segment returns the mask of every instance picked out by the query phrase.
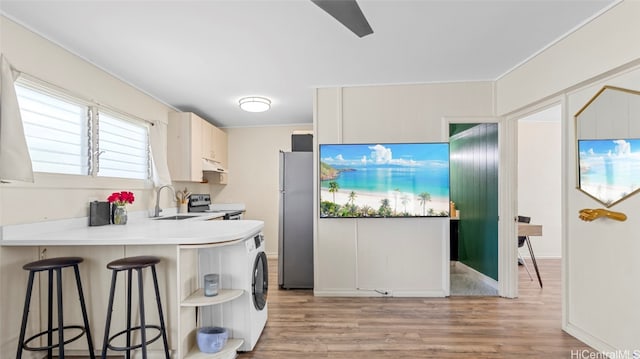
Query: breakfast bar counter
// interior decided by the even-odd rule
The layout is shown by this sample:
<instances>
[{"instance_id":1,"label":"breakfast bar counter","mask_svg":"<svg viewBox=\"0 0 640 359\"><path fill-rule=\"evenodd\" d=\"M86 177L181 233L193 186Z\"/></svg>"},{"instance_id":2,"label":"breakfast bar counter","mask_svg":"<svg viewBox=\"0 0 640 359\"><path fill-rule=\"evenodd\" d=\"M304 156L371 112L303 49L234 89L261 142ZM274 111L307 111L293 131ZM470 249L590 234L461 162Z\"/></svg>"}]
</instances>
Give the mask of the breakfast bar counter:
<instances>
[{"instance_id":1,"label":"breakfast bar counter","mask_svg":"<svg viewBox=\"0 0 640 359\"><path fill-rule=\"evenodd\" d=\"M135 218L126 225L87 226L87 219L75 219L16 225L3 226L0 233L0 246L56 246L79 245L83 246L106 245L160 245L164 244L183 245L200 245L241 239L262 229L264 222L255 220L223 221L210 220L224 215L219 214L195 215L191 218L180 220L165 220L153 218Z\"/></svg>"},{"instance_id":2,"label":"breakfast bar counter","mask_svg":"<svg viewBox=\"0 0 640 359\"><path fill-rule=\"evenodd\" d=\"M241 220L231 221L213 220L221 214L209 213L178 220L146 218L141 214L129 216L129 223L122 225L88 226L86 218L62 220L29 224L5 225L0 230L0 243L4 259L15 258L3 261L2 288L11 288L11 298L2 303L3 316L12 326L20 321L28 273L20 268L30 260L77 255L85 260L79 265L89 314L89 320L96 350L100 350L106 315L110 276L106 264L118 258L146 255L156 256L162 258L157 268L161 299L164 310L170 349L173 358L190 358L195 344L196 312L194 307L189 305L187 299L197 294L202 286L202 279L198 267L201 252L234 246L245 246L245 240L260 233L265 225L261 220ZM34 301L30 309L35 314L29 325L34 332L39 329L41 320L46 320L46 308ZM114 306L112 328L124 328L125 316L123 302ZM78 343L70 343L65 352L71 355L87 355L85 346ZM17 338L6 338L0 349L13 351ZM64 299L65 308L77 307L77 297L68 294ZM81 322L80 312L67 314L65 309L65 322ZM153 298L152 287L148 277L145 281L145 297ZM228 357L235 357L235 346L243 341L232 341ZM150 345L151 352L162 351L161 343L156 342ZM152 311L148 313L148 322L159 321ZM33 295L46 298L46 292ZM248 296L243 290L237 295Z\"/></svg>"}]
</instances>

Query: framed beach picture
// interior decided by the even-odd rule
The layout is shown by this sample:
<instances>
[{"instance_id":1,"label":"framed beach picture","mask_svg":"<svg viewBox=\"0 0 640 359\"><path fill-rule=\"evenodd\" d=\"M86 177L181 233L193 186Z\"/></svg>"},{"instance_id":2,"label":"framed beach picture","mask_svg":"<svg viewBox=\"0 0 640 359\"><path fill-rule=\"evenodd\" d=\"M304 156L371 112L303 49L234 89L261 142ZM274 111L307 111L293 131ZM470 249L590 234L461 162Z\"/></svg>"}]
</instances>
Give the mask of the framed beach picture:
<instances>
[{"instance_id":1,"label":"framed beach picture","mask_svg":"<svg viewBox=\"0 0 640 359\"><path fill-rule=\"evenodd\" d=\"M321 144L319 149L320 163L320 218L340 218L369 217L373 218L404 217L449 217L449 143L372 143L370 144Z\"/></svg>"},{"instance_id":2,"label":"framed beach picture","mask_svg":"<svg viewBox=\"0 0 640 359\"><path fill-rule=\"evenodd\" d=\"M640 190L640 139L586 139L578 141L578 157L579 163L578 188L600 202L609 207Z\"/></svg>"}]
</instances>

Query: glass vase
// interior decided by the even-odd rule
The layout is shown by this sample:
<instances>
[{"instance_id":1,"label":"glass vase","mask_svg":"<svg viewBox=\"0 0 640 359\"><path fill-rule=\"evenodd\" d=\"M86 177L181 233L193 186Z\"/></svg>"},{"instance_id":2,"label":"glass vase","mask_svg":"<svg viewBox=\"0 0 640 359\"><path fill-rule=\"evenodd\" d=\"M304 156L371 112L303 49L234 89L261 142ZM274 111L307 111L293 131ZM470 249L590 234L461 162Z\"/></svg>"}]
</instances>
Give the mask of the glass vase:
<instances>
[{"instance_id":1,"label":"glass vase","mask_svg":"<svg viewBox=\"0 0 640 359\"><path fill-rule=\"evenodd\" d=\"M127 219L128 219L126 206L122 205L123 206L115 205L113 211L113 216L112 220L113 224L118 224L123 225L127 223Z\"/></svg>"}]
</instances>

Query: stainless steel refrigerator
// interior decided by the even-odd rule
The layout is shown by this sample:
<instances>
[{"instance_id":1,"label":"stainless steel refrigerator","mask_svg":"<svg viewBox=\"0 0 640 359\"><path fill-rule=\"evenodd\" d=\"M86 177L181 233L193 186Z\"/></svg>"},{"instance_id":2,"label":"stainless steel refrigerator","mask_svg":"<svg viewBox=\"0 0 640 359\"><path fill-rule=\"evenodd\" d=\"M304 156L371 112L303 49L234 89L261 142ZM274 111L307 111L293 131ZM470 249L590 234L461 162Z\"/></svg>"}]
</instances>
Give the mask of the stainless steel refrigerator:
<instances>
[{"instance_id":1,"label":"stainless steel refrigerator","mask_svg":"<svg viewBox=\"0 0 640 359\"><path fill-rule=\"evenodd\" d=\"M280 191L279 214L279 244L278 283L280 287L288 289L301 288L313 288L313 204L313 161L312 152L280 152Z\"/></svg>"}]
</instances>

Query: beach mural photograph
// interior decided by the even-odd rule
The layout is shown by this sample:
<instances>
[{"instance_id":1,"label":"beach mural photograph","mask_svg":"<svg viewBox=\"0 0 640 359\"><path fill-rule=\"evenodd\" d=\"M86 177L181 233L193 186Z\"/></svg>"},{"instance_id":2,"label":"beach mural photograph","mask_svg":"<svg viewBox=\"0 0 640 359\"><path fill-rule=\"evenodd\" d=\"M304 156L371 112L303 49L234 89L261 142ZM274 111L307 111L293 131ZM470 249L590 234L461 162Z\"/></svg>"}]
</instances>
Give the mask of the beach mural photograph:
<instances>
[{"instance_id":1,"label":"beach mural photograph","mask_svg":"<svg viewBox=\"0 0 640 359\"><path fill-rule=\"evenodd\" d=\"M320 218L367 217L445 217L449 215L449 143L440 143L374 144L320 144Z\"/></svg>"},{"instance_id":2,"label":"beach mural photograph","mask_svg":"<svg viewBox=\"0 0 640 359\"><path fill-rule=\"evenodd\" d=\"M605 140L600 139L596 140L578 140L579 166L579 181L578 188L597 199L608 207L640 189L640 139L615 139Z\"/></svg>"}]
</instances>

